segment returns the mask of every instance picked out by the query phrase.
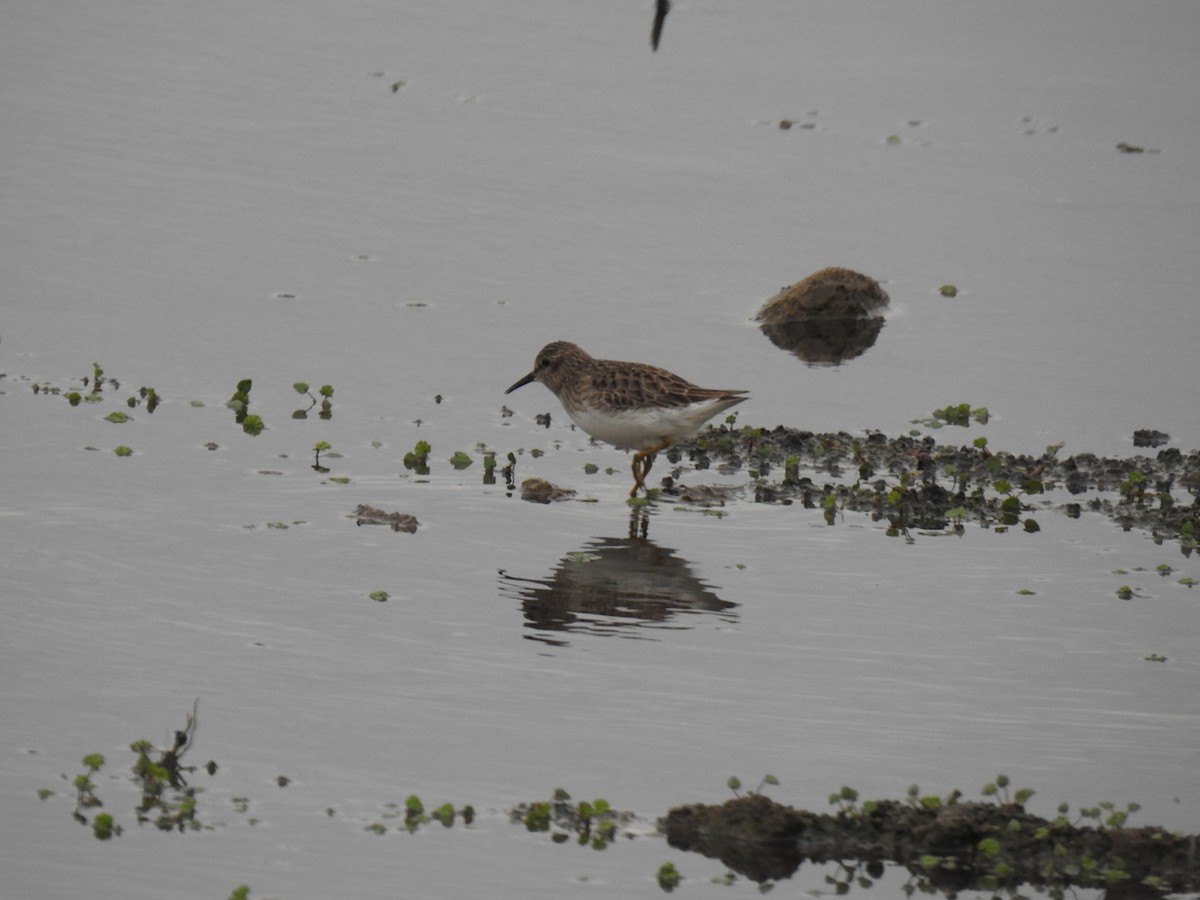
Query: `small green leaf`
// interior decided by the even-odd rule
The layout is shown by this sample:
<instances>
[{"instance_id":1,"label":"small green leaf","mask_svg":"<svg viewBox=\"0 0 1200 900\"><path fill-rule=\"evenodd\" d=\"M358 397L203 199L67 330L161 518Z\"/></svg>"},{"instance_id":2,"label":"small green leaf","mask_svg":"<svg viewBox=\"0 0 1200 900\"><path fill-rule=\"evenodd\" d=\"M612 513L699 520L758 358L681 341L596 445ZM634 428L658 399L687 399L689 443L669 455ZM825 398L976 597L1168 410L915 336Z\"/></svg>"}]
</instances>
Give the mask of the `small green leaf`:
<instances>
[{"instance_id":1,"label":"small green leaf","mask_svg":"<svg viewBox=\"0 0 1200 900\"><path fill-rule=\"evenodd\" d=\"M661 889L668 892L672 891L679 883L682 877L673 863L667 862L661 865L657 873L657 880Z\"/></svg>"},{"instance_id":2,"label":"small green leaf","mask_svg":"<svg viewBox=\"0 0 1200 900\"><path fill-rule=\"evenodd\" d=\"M997 839L988 837L980 840L977 846L979 850L984 856L993 857L997 855L1000 851L1001 847L1000 843Z\"/></svg>"}]
</instances>

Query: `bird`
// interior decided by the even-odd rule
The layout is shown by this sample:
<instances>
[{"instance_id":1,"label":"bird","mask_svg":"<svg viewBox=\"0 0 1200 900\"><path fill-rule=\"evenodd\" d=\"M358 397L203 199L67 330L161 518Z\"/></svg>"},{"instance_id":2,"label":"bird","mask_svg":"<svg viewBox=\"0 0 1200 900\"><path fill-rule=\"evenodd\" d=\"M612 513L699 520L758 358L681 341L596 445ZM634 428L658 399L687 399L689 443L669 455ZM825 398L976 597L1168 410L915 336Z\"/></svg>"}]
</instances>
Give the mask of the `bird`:
<instances>
[{"instance_id":1,"label":"bird","mask_svg":"<svg viewBox=\"0 0 1200 900\"><path fill-rule=\"evenodd\" d=\"M660 40L665 19L671 7L670 0L656 0L655 15L653 22L651 39L652 47L652 52L657 50Z\"/></svg>"},{"instance_id":2,"label":"bird","mask_svg":"<svg viewBox=\"0 0 1200 900\"><path fill-rule=\"evenodd\" d=\"M556 340L538 351L533 370L506 390L505 395L537 380L556 395L572 422L592 437L621 449L635 450L631 467L635 482L629 496L636 497L639 488L649 493L644 483L657 453L694 436L711 417L749 398L748 391L702 388L669 371L647 364L594 358L574 343Z\"/></svg>"}]
</instances>

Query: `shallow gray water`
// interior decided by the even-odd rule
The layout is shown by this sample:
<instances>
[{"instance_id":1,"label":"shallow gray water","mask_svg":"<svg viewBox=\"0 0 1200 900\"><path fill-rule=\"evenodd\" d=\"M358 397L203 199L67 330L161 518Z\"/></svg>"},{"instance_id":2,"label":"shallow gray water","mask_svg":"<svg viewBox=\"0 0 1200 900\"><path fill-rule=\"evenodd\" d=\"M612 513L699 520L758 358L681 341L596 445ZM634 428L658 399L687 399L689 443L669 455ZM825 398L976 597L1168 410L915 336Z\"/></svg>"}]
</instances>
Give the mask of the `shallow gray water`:
<instances>
[{"instance_id":1,"label":"shallow gray water","mask_svg":"<svg viewBox=\"0 0 1200 900\"><path fill-rule=\"evenodd\" d=\"M751 389L738 424L899 432L948 402L988 406L995 418L960 434L1006 449L1130 454L1134 428L1160 428L1183 450L1200 445L1200 416L1188 396L1196 339L1197 86L1195 5L1070 4L1012 14L919 1L882 15L860 4L677 4L658 55L645 47L648 7L332 4L287 5L13 4L0 40L5 120L0 442L9 472L0 510L3 846L0 895L224 897L243 882L260 898L313 896L658 894L653 871L674 859L689 895L749 895L755 888L709 885L725 869L644 836L601 853L553 844L506 823L504 809L563 787L654 819L676 803L725 799L727 776L778 775L777 800L819 810L842 783L872 798L961 788L968 797L1000 771L1038 791L1030 809L1139 801L1138 821L1197 831L1198 595L1176 579L1200 576L1196 561L1099 518L1040 513L1040 533L921 535L910 545L851 513L828 527L819 511L732 502L720 517L658 505L643 543L629 543L627 456L586 442L540 387L502 397L547 339L571 338L595 354L656 362L704 384ZM884 280L893 304L877 346L849 366L814 370L772 347L746 320L781 285L829 264L851 265ZM128 743L142 737L163 744L200 697L194 762L217 761L200 806L214 832L171 837L133 826ZM410 793L483 810L474 828L377 837L362 829ZM589 501L535 506L482 482L479 445L520 453L517 471L574 487ZM90 751L109 758L99 791L127 833L106 845L71 820L70 777ZM75 388L96 361L121 383L94 406L33 393L32 383ZM296 380L335 387L333 419L292 420ZM266 432L245 436L223 404L247 376ZM360 502L417 516L416 535L353 523ZM579 597L630 596L624 580L675 605L588 609ZM410 474L400 460L419 438L433 444L429 477ZM145 384L167 398L153 415L122 403ZM343 455L327 461L339 485L309 468L320 439ZM742 483L745 474L703 472L684 480ZM821 888L821 872L802 870L795 889ZM477 460L459 473L446 460L459 449ZM1163 152L1120 155L1121 139ZM784 115L816 126L780 131Z\"/></svg>"}]
</instances>

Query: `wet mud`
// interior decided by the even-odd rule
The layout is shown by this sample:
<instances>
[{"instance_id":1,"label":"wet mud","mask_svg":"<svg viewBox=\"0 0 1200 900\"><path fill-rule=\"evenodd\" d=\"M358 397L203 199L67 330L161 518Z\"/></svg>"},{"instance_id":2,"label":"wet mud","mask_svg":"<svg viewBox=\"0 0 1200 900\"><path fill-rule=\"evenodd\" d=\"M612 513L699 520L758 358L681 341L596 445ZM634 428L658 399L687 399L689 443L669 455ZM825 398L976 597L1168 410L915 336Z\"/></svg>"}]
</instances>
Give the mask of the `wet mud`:
<instances>
[{"instance_id":1,"label":"wet mud","mask_svg":"<svg viewBox=\"0 0 1200 900\"><path fill-rule=\"evenodd\" d=\"M961 531L969 524L1000 530L1016 527L1038 531L1037 516L1051 509L1076 518L1086 513L1101 513L1127 531L1135 528L1149 532L1156 540L1178 540L1186 556L1200 547L1200 452L1167 447L1152 455L1107 458L1083 452L1060 458L1056 446L1037 456L990 450L983 441L966 445L942 444L929 435L892 437L882 434L814 433L780 426L772 430L720 428L672 449L667 458L679 468L664 481L663 494L680 502L711 502L712 496L676 484L686 461L696 468L749 472L748 492L755 502L803 505L823 509L830 524L846 512L860 512L909 538L915 531Z\"/></svg>"},{"instance_id":2,"label":"wet mud","mask_svg":"<svg viewBox=\"0 0 1200 900\"><path fill-rule=\"evenodd\" d=\"M1027 885L1057 893L1071 887L1107 887L1109 897L1155 897L1171 891L1200 890L1200 849L1197 835L1172 834L1158 828L1080 827L1061 818L1048 820L1028 814L1019 804L960 803L950 800L933 808L920 802L879 801L833 814L818 814L785 806L757 793L716 805L697 804L673 808L659 824L671 846L720 860L732 870L759 883L790 878L803 863L833 863L878 878L887 862L907 868L920 889L952 895L961 890L1009 890Z\"/></svg>"}]
</instances>

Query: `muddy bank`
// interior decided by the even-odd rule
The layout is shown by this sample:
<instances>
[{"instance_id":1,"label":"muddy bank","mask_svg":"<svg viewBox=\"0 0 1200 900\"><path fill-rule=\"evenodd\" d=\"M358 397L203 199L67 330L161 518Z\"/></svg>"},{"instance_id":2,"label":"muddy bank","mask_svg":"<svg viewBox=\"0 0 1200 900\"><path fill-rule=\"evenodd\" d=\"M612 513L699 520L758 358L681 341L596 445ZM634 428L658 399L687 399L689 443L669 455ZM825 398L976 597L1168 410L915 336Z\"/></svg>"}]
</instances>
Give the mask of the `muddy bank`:
<instances>
[{"instance_id":1,"label":"muddy bank","mask_svg":"<svg viewBox=\"0 0 1200 900\"><path fill-rule=\"evenodd\" d=\"M1108 887L1110 897L1153 897L1169 891L1200 890L1200 839L1195 835L1170 834L1159 828L1081 827L1061 816L1052 821L1028 814L1019 803L959 803L951 798L932 806L920 800L871 802L832 814L818 814L778 804L762 794L749 794L718 805L697 804L673 808L659 824L671 846L721 860L734 871L759 882L790 878L803 862L832 863L878 878L887 862L907 868L920 887L950 894L966 889L995 890L1029 885L1041 888Z\"/></svg>"},{"instance_id":2,"label":"muddy bank","mask_svg":"<svg viewBox=\"0 0 1200 900\"><path fill-rule=\"evenodd\" d=\"M818 434L779 426L773 429L718 429L671 450L667 458L679 467L685 460L699 469L747 470L755 502L797 504L823 509L829 522L846 511L863 513L908 537L914 530L962 530L967 523L1000 530L1015 527L1038 531L1037 515L1050 508L1076 518L1089 511L1105 514L1121 528L1146 530L1157 540L1178 540L1185 555L1200 547L1200 452L1163 448L1152 456L1101 457L1086 452L1060 458L1056 446L1037 456L992 451L982 437L967 445L940 444L931 436L832 433ZM681 469L664 479L663 494L688 502L700 502L675 483Z\"/></svg>"}]
</instances>

